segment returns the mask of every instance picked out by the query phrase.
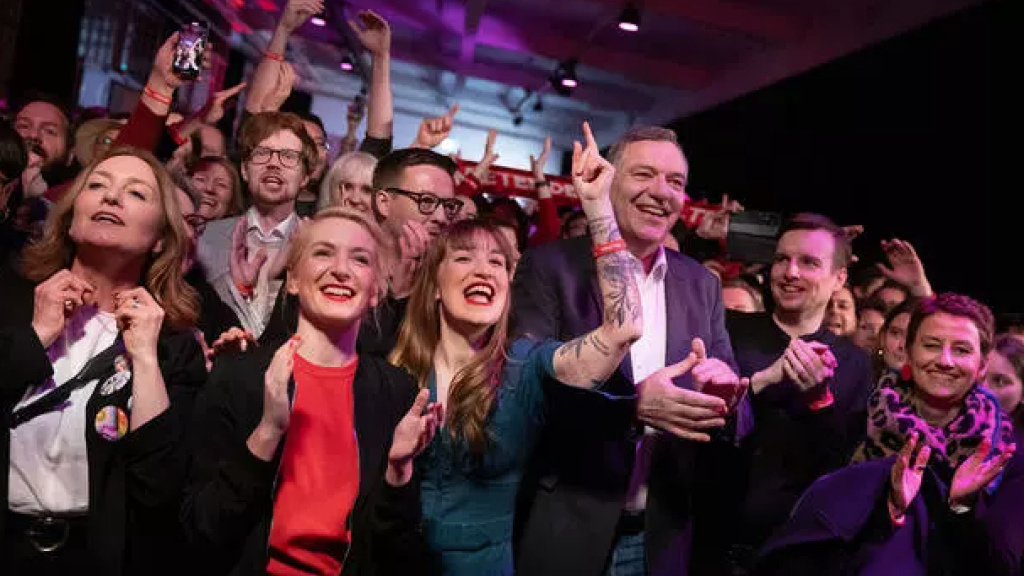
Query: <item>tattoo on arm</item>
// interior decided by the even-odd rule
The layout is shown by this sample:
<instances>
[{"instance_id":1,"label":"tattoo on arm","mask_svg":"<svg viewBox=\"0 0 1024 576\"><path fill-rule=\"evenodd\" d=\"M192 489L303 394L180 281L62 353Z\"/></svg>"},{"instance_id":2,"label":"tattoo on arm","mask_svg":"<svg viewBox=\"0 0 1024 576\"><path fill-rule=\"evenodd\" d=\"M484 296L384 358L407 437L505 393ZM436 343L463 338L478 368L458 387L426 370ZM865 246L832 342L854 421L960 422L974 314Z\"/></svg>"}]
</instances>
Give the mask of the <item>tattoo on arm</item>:
<instances>
[{"instance_id":1,"label":"tattoo on arm","mask_svg":"<svg viewBox=\"0 0 1024 576\"><path fill-rule=\"evenodd\" d=\"M614 217L608 216L596 218L588 221L588 229L595 244L602 244L622 238L617 224Z\"/></svg>"},{"instance_id":2,"label":"tattoo on arm","mask_svg":"<svg viewBox=\"0 0 1024 576\"><path fill-rule=\"evenodd\" d=\"M565 356L574 353L576 359L580 359L584 347L588 345L604 356L610 356L612 352L611 347L601 340L596 333L590 333L573 340L561 346L558 352L559 356Z\"/></svg>"},{"instance_id":3,"label":"tattoo on arm","mask_svg":"<svg viewBox=\"0 0 1024 576\"><path fill-rule=\"evenodd\" d=\"M608 292L604 294L605 314L605 319L621 327L627 320L637 320L641 314L641 309L639 305L639 293L631 278L633 271L633 261L626 253L618 252L601 257L598 266L599 279L604 283L603 290Z\"/></svg>"}]
</instances>

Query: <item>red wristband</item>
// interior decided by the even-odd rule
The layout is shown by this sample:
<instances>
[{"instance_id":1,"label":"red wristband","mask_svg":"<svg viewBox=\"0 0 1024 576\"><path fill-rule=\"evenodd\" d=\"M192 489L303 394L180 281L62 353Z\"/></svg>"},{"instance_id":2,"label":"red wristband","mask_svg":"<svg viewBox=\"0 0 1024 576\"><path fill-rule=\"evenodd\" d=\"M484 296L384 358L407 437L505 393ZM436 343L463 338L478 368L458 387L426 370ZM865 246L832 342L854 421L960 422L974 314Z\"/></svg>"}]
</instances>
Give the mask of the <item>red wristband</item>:
<instances>
[{"instance_id":1,"label":"red wristband","mask_svg":"<svg viewBox=\"0 0 1024 576\"><path fill-rule=\"evenodd\" d=\"M144 94L156 101L170 106L173 100L171 96L167 96L159 93L150 87L151 86L146 85L143 90Z\"/></svg>"},{"instance_id":2,"label":"red wristband","mask_svg":"<svg viewBox=\"0 0 1024 576\"><path fill-rule=\"evenodd\" d=\"M593 255L596 259L616 252L625 251L627 247L625 240L621 238L602 244L594 246L593 251Z\"/></svg>"},{"instance_id":3,"label":"red wristband","mask_svg":"<svg viewBox=\"0 0 1024 576\"><path fill-rule=\"evenodd\" d=\"M244 298L248 299L252 297L254 293L254 289L251 285L249 286L238 283L235 283L236 288L243 297Z\"/></svg>"},{"instance_id":4,"label":"red wristband","mask_svg":"<svg viewBox=\"0 0 1024 576\"><path fill-rule=\"evenodd\" d=\"M284 55L280 54L269 51L264 51L264 57L268 59L280 62L284 62Z\"/></svg>"},{"instance_id":5,"label":"red wristband","mask_svg":"<svg viewBox=\"0 0 1024 576\"><path fill-rule=\"evenodd\" d=\"M823 387L825 392L820 392L814 400L809 405L809 409L812 411L817 411L823 409L832 405L834 401L834 397L830 389L827 385Z\"/></svg>"}]
</instances>

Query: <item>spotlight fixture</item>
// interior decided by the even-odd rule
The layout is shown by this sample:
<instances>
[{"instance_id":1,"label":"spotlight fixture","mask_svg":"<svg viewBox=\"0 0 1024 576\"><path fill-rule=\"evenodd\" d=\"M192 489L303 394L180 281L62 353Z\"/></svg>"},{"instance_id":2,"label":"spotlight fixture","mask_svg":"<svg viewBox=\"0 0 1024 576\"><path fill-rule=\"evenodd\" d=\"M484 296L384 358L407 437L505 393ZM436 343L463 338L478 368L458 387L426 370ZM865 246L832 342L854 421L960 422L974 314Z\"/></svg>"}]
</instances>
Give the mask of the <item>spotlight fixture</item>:
<instances>
[{"instance_id":1,"label":"spotlight fixture","mask_svg":"<svg viewBox=\"0 0 1024 576\"><path fill-rule=\"evenodd\" d=\"M317 15L312 17L310 21L313 25L318 27L322 27L326 26L326 21L322 15Z\"/></svg>"},{"instance_id":2,"label":"spotlight fixture","mask_svg":"<svg viewBox=\"0 0 1024 576\"><path fill-rule=\"evenodd\" d=\"M560 63L549 78L553 88L559 95L565 96L569 96L574 88L578 86L576 71L577 59L571 59L564 62Z\"/></svg>"},{"instance_id":3,"label":"spotlight fixture","mask_svg":"<svg viewBox=\"0 0 1024 576\"><path fill-rule=\"evenodd\" d=\"M533 110L538 113L543 112L544 108L543 102L540 96L538 95L533 106Z\"/></svg>"},{"instance_id":4,"label":"spotlight fixture","mask_svg":"<svg viewBox=\"0 0 1024 576\"><path fill-rule=\"evenodd\" d=\"M524 119L522 115L523 114L516 114L513 118L512 122L514 126L519 126L523 124Z\"/></svg>"},{"instance_id":5,"label":"spotlight fixture","mask_svg":"<svg viewBox=\"0 0 1024 576\"><path fill-rule=\"evenodd\" d=\"M355 66L352 58L351 54L347 54L342 60L340 64L340 68L344 71L348 72L353 70Z\"/></svg>"},{"instance_id":6,"label":"spotlight fixture","mask_svg":"<svg viewBox=\"0 0 1024 576\"><path fill-rule=\"evenodd\" d=\"M631 33L639 31L640 19L640 10L632 3L630 3L625 6L618 19L618 29Z\"/></svg>"}]
</instances>

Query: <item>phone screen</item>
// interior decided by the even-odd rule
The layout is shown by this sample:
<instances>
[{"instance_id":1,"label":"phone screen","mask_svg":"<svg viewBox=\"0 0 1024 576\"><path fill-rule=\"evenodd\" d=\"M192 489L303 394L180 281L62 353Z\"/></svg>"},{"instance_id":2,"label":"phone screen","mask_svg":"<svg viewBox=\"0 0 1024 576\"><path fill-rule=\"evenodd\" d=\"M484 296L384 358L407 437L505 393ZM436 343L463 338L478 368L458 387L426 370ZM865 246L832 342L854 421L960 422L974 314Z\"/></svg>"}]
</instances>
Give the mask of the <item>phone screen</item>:
<instances>
[{"instance_id":1,"label":"phone screen","mask_svg":"<svg viewBox=\"0 0 1024 576\"><path fill-rule=\"evenodd\" d=\"M172 68L175 75L184 80L195 80L201 74L204 56L208 41L209 30L207 26L198 22L193 22L184 26L180 32L175 48Z\"/></svg>"}]
</instances>

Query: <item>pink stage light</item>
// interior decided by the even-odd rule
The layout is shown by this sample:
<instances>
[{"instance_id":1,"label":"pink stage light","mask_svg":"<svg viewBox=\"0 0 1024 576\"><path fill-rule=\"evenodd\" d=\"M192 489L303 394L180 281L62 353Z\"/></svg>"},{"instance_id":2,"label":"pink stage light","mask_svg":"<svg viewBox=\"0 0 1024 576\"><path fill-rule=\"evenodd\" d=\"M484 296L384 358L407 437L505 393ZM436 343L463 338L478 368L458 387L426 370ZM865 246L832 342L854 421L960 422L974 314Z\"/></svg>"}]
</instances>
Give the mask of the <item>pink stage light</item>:
<instances>
[{"instance_id":1,"label":"pink stage light","mask_svg":"<svg viewBox=\"0 0 1024 576\"><path fill-rule=\"evenodd\" d=\"M639 26L637 24L630 22L619 22L618 27L622 30L628 32L636 32L639 30Z\"/></svg>"},{"instance_id":2,"label":"pink stage light","mask_svg":"<svg viewBox=\"0 0 1024 576\"><path fill-rule=\"evenodd\" d=\"M315 17L311 18L311 23L316 26L321 27L322 27L326 26L326 22L325 19L319 16L313 16Z\"/></svg>"}]
</instances>

